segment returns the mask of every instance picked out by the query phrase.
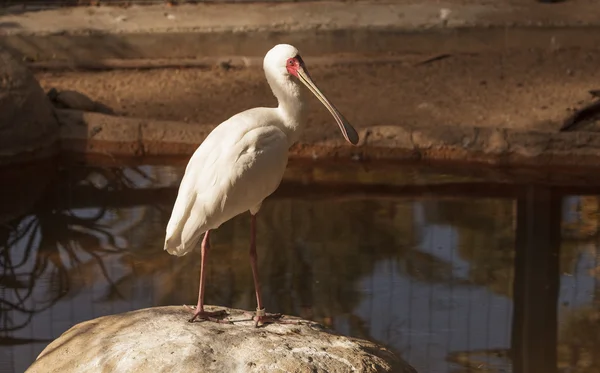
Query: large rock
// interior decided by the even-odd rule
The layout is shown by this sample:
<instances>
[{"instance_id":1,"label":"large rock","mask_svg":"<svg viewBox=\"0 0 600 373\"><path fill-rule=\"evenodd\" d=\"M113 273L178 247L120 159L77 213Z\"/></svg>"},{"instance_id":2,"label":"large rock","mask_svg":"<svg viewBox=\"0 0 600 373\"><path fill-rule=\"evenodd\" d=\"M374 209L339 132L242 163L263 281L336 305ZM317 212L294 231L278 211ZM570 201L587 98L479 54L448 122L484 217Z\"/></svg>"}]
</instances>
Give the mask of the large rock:
<instances>
[{"instance_id":1,"label":"large rock","mask_svg":"<svg viewBox=\"0 0 600 373\"><path fill-rule=\"evenodd\" d=\"M230 319L247 321L236 321L233 325L208 322L187 323L190 313L181 306L151 308L99 318L76 325L67 331L48 346L26 372L30 373L109 372L324 372L332 373L341 372L417 372L388 350L371 342L337 335L316 324L308 322L304 325L273 324L258 328L239 310L228 309Z\"/></svg>"},{"instance_id":2,"label":"large rock","mask_svg":"<svg viewBox=\"0 0 600 373\"><path fill-rule=\"evenodd\" d=\"M58 140L58 123L55 117L52 104L35 78L26 66L18 61L8 52L0 47L0 156L12 156L20 153L36 151L51 146Z\"/></svg>"}]
</instances>

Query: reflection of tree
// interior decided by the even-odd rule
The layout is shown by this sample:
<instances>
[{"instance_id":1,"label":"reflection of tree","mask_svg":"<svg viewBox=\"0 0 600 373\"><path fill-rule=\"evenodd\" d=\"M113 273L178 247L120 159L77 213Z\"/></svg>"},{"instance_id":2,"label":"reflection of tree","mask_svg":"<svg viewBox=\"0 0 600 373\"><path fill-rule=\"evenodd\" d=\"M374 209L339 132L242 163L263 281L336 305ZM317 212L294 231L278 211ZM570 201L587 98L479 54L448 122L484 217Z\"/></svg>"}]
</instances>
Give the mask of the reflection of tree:
<instances>
[{"instance_id":1,"label":"reflection of tree","mask_svg":"<svg viewBox=\"0 0 600 373\"><path fill-rule=\"evenodd\" d=\"M366 290L357 287L360 280L371 275L378 261L395 260L399 270L424 282L443 283L451 276L451 264L437 258L433 255L415 251L421 238L413 218L412 201L369 200L339 201L309 201L294 199L271 199L266 201L258 217L258 246L262 285L268 309L304 316L331 326L336 317L347 318L353 334L368 337L365 322L347 313L359 305ZM116 289L126 295L135 289L140 278L154 278L154 304L172 304L177 301L195 302L198 278L199 256L197 251L181 258L167 257L162 249L163 234L168 216L162 216L154 223L161 228L153 229L122 256L122 264L129 268L121 278L115 280L116 288L106 295L106 299L116 299ZM255 303L252 277L248 260L249 214L244 214L219 227L212 236L212 249L209 256L206 298L209 303L226 305L239 308L252 308ZM164 203L163 208L168 208L172 201Z\"/></svg>"},{"instance_id":2,"label":"reflection of tree","mask_svg":"<svg viewBox=\"0 0 600 373\"><path fill-rule=\"evenodd\" d=\"M565 317L565 321L562 325L559 339L558 354L559 368L568 368L570 372L577 373L596 373L600 372L600 356L597 351L600 351L600 308L596 307L585 307L571 312Z\"/></svg>"},{"instance_id":3,"label":"reflection of tree","mask_svg":"<svg viewBox=\"0 0 600 373\"><path fill-rule=\"evenodd\" d=\"M579 202L575 207L575 212L580 218L570 223L564 224L563 228L564 232L564 235L574 240L581 241L585 241L596 236L598 234L599 220L599 204L598 197L594 196L583 196L579 198Z\"/></svg>"},{"instance_id":4,"label":"reflection of tree","mask_svg":"<svg viewBox=\"0 0 600 373\"><path fill-rule=\"evenodd\" d=\"M596 258L595 268L590 269L590 274L596 278L600 278L600 250L598 244L600 236L600 199L596 196L586 196L581 197L575 211L579 217L576 221L565 225L564 229L568 235L570 243L574 246L578 246L579 250L587 250L590 255ZM600 287L597 287L596 292L600 292ZM589 245L580 245L584 243ZM572 259L575 261L576 257Z\"/></svg>"},{"instance_id":5,"label":"reflection of tree","mask_svg":"<svg viewBox=\"0 0 600 373\"><path fill-rule=\"evenodd\" d=\"M274 203L268 199L259 217L260 260L265 291L271 293L277 309L298 314L315 312L327 318L344 312L359 303L361 292L353 288L357 280L370 274L378 261L392 258L398 262L397 268L411 278L430 283L443 283L453 278L452 264L433 255L415 250L421 234L415 229L411 203L388 200L334 201L300 201L291 199ZM119 258L129 271L116 280L105 299L113 299L134 286L141 277L161 275L158 298L162 304L175 299L183 292L194 296L197 281L198 257L195 253L183 259L166 258L161 244L172 200L151 201L157 208L152 227L134 240L134 244ZM102 264L101 256L114 251L115 242L99 223L107 213L103 207L93 216L78 215L65 208L52 209L49 202L38 206L36 220L59 222L60 226L50 229L34 228L44 232L43 246L52 247L39 270L52 266L58 293L68 290L68 280L63 273L65 268L84 268L92 263ZM207 293L215 303L245 306L254 303L247 252L248 238L248 215L243 215L224 225L215 233L209 268L209 282ZM462 204L442 203L438 219L444 220L444 211L452 224L461 227L461 219L467 221L459 235L464 256L488 264L490 257L489 250L478 250L490 241L488 232L493 232L499 238L492 241L503 243L512 238L511 212L505 201L487 201L502 208L500 219L493 206L490 210L485 203L477 203L478 208L465 211ZM63 182L50 193L57 206L68 206L69 194L66 190L81 194L80 188L86 193L86 200L102 206L102 201L93 198L94 191L127 190L136 186L121 169L97 169L77 168L58 178L72 181ZM500 265L487 267L475 265L472 269L474 280L468 283L486 283L490 279L507 277L506 263L512 259L504 250L493 250ZM87 262L83 263L72 253L80 248L89 253ZM410 177L419 182L433 182L415 173ZM318 304L321 310L309 309L314 304ZM58 253L66 249L65 259ZM108 277L104 266L100 265L104 275ZM173 271L179 275L166 275ZM35 233L25 233L31 238ZM140 195L134 191L130 196ZM111 214L120 214L118 209Z\"/></svg>"},{"instance_id":6,"label":"reflection of tree","mask_svg":"<svg viewBox=\"0 0 600 373\"><path fill-rule=\"evenodd\" d=\"M377 290L357 286L371 286L363 280L375 275L380 262L392 263L399 275L428 284L476 284L488 287L499 294L511 297L514 253L514 203L507 199L477 199L466 207L465 200L423 201L426 223L449 225L456 229L459 256L470 264L467 279L459 283L454 272L454 262L418 249L425 238L415 213L413 201L405 198L311 199L288 193L286 198L269 197L259 215L258 246L262 282L268 309L298 315L329 325L344 323L353 335L370 339L370 321L351 313L362 303L364 295ZM173 204L176 188L148 181L150 188L142 190L135 178L149 180L150 176L128 169L73 168L61 170L57 184L46 192L43 201L37 203L32 215L13 220L0 228L0 261L3 271L0 277L1 310L5 331L25 325L8 319L8 310L14 309L30 316L69 294L74 294L93 281L106 279L110 286L101 300L109 302L139 297L140 284L153 291L152 300L143 300L151 305L193 303L197 294L199 263L198 250L182 258L171 257L163 251L164 230ZM214 232L208 267L207 303L250 309L255 303L252 277L248 260L249 216L243 213ZM576 244L591 236L572 234L568 242L563 267L571 269L576 257ZM125 221L140 219L139 224L128 228L124 238L115 233L115 218ZM41 301L34 299L33 290L48 286L48 295ZM123 238L128 241L127 251L119 249ZM116 265L123 270L109 272L106 267ZM94 278L91 272L104 274ZM74 205L91 207L74 209ZM397 327L390 323L390 330Z\"/></svg>"},{"instance_id":7,"label":"reflection of tree","mask_svg":"<svg viewBox=\"0 0 600 373\"><path fill-rule=\"evenodd\" d=\"M366 201L314 203L296 200L266 201L258 217L259 266L264 290L269 307L288 313L301 314L308 312L323 319L346 312L358 304L361 291L355 288L356 281L370 274L377 261L394 257L410 259L408 253L415 245L419 232L413 232L411 206L407 203L392 204L385 202ZM249 215L245 213L217 229L213 235L208 267L207 297L211 302L246 308L255 302L248 259ZM199 265L197 252L185 257L166 260L161 246L163 230L146 235L146 241L140 243L123 257L123 262L132 270L116 282L122 288L133 288L133 283L141 277L153 275L172 270L176 271L174 278L160 284L159 293L169 298L185 282L190 295L194 295ZM166 225L166 219L159 224Z\"/></svg>"},{"instance_id":8,"label":"reflection of tree","mask_svg":"<svg viewBox=\"0 0 600 373\"><path fill-rule=\"evenodd\" d=\"M279 300L278 308L297 314L302 306L313 306L312 311L317 318L331 317L342 314L357 306L361 299L361 292L356 287L358 280L371 274L377 262L391 258L406 259L408 252L416 246L419 233L414 231L411 205L407 203L395 203L376 201L359 201L347 202L323 201L316 203L308 201L283 201L268 206L261 225L262 233L259 239L271 253L266 253L264 258L268 288L280 295L273 298ZM278 279L288 277L287 289L282 289Z\"/></svg>"},{"instance_id":9,"label":"reflection of tree","mask_svg":"<svg viewBox=\"0 0 600 373\"><path fill-rule=\"evenodd\" d=\"M458 246L458 253L462 259L467 260L470 264L468 275L472 282L479 285L489 287L493 292L507 296L512 296L512 286L514 251L514 204L512 200L488 199L480 199L473 203L471 208L465 209L464 200L446 200L438 201L426 208L426 216L429 223L452 225L457 230Z\"/></svg>"},{"instance_id":10,"label":"reflection of tree","mask_svg":"<svg viewBox=\"0 0 600 373\"><path fill-rule=\"evenodd\" d=\"M72 281L73 270L77 271L82 264L82 260L89 258L100 268L106 280L110 281L103 259L105 255L119 253L123 250L116 248L114 237L101 222L108 215L105 206L92 210L79 211L68 209L68 203L56 203L67 201L70 192L79 186L91 186L106 190L121 190L133 187L134 182L120 169L71 168L59 170L56 184L46 190L45 194L36 202L32 214L14 219L0 227L0 238L4 243L0 248L0 287L3 293L0 302L0 330L7 331L15 330L27 325L35 314L49 308L67 294L72 295L77 292L77 284ZM45 294L43 300L34 295L34 290L43 289ZM15 311L25 317L18 320L12 319L10 311Z\"/></svg>"},{"instance_id":11,"label":"reflection of tree","mask_svg":"<svg viewBox=\"0 0 600 373\"><path fill-rule=\"evenodd\" d=\"M568 312L565 316L561 325L558 344L558 358L557 366L560 371L568 371L574 373L600 373L600 357L597 353L600 349L600 308L587 306ZM506 361L511 359L511 350L497 349L468 351L454 352L448 355L448 360L462 366L453 372L459 373L475 371L480 372L498 372L505 371L500 363L496 369L490 362L497 361ZM532 366L542 365L534 362L527 365ZM545 336L539 335L540 342ZM527 359L531 357L523 356Z\"/></svg>"},{"instance_id":12,"label":"reflection of tree","mask_svg":"<svg viewBox=\"0 0 600 373\"><path fill-rule=\"evenodd\" d=\"M481 350L459 351L450 353L447 358L448 361L454 363L461 367L452 370L452 373L468 373L475 372L498 373L506 371L504 367L510 358L510 351L505 349L490 349L486 350Z\"/></svg>"},{"instance_id":13,"label":"reflection of tree","mask_svg":"<svg viewBox=\"0 0 600 373\"><path fill-rule=\"evenodd\" d=\"M472 282L490 288L493 292L512 298L512 280L513 276L515 207L513 200L485 199L480 199L473 203L473 208L465 209L463 200L445 200L433 202L427 205L426 212L427 222L435 224L446 224L454 227L457 231L459 256L470 263L469 272L469 277ZM597 234L598 210L598 202L597 197L583 197L579 207L579 218L576 222L563 224L563 230L565 234L561 242L561 273L574 273L577 261L580 254L583 242L595 242Z\"/></svg>"},{"instance_id":14,"label":"reflection of tree","mask_svg":"<svg viewBox=\"0 0 600 373\"><path fill-rule=\"evenodd\" d=\"M437 206L441 213L433 217L453 225L459 230L460 253L462 258L468 260L472 266L469 275L479 283L495 291L512 298L511 278L513 274L514 239L511 227L513 220L511 211L507 211L506 205L513 207L509 200L502 206L502 201L489 201L483 205L462 214L454 214L457 209L453 206L440 207L448 202L439 202ZM590 358L589 354L598 349L598 332L586 328L586 323L600 320L600 314L597 310L567 322L568 327L564 327L559 346L559 368L576 367L576 372L600 372L598 362ZM592 243L586 247L594 247L597 234L598 210L597 197L587 197L581 199L577 210L579 219L575 222L562 225L562 231L567 233L566 238L561 240L561 254L560 258L561 272L574 273L584 242ZM478 371L501 371L492 367L487 361L495 359L500 356L496 350L456 352L448 356L449 360L457 363L466 368L456 372L469 371L476 367ZM526 342L519 340L511 347L519 352L523 346L517 346L520 342L533 344L539 346L551 339L552 325L540 326L545 331L533 335L533 340ZM548 365L549 361L535 361L541 357L530 350L521 358L529 361L520 363L531 368ZM509 276L498 280L493 269L510 268ZM494 248L499 246L511 249L504 258L494 255ZM493 226L494 222L488 220L493 217L499 222L504 221L504 229L500 226ZM483 267L485 276L479 279L474 271ZM551 256L552 248L535 246L542 252L547 251ZM536 310L532 317L539 318L545 314ZM519 305L515 304L516 310L512 317L519 317ZM501 351L506 358L510 358L508 351ZM538 296L537 292L531 292L529 297ZM518 331L513 330L513 335L519 335ZM584 366L591 370L579 370ZM549 370L540 367L540 372ZM502 293L501 289L507 289L507 293ZM526 249L526 245L522 245L521 250ZM481 251L479 255L473 251ZM587 329L587 333L579 332ZM540 242L545 242L543 237ZM550 307L556 302L551 302Z\"/></svg>"}]
</instances>

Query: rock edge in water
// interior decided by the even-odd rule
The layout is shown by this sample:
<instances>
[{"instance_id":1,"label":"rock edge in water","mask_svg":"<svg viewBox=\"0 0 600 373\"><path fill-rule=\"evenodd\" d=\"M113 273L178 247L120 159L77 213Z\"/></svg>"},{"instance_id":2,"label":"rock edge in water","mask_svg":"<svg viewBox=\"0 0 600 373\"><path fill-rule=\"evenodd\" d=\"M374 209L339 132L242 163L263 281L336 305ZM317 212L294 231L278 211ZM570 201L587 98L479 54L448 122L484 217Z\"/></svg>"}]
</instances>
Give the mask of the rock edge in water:
<instances>
[{"instance_id":1,"label":"rock edge in water","mask_svg":"<svg viewBox=\"0 0 600 373\"><path fill-rule=\"evenodd\" d=\"M267 372L275 371L296 372L400 372L416 372L413 368L386 348L372 342L338 335L313 322L307 321L301 325L281 324L272 324L256 329L252 320L240 310L226 308L235 324L221 324L203 321L189 323L190 312L182 306L169 306L149 308L98 318L75 325L46 347L26 372L30 373L69 372ZM224 309L220 307L207 307L208 310Z\"/></svg>"},{"instance_id":2,"label":"rock edge in water","mask_svg":"<svg viewBox=\"0 0 600 373\"><path fill-rule=\"evenodd\" d=\"M0 45L0 159L12 157L26 153L34 152L52 147L58 140L58 123L54 114L53 107L43 90L31 71L19 60Z\"/></svg>"}]
</instances>

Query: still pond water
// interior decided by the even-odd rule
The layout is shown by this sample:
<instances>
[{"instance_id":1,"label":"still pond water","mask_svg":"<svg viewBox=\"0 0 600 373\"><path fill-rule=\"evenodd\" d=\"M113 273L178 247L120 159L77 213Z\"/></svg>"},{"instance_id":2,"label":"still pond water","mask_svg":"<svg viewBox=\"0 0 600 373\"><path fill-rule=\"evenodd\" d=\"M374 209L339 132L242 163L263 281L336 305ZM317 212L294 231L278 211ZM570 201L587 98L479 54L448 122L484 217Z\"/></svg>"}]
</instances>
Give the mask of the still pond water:
<instances>
[{"instance_id":1,"label":"still pond water","mask_svg":"<svg viewBox=\"0 0 600 373\"><path fill-rule=\"evenodd\" d=\"M479 372L600 372L600 198L562 193L555 219L547 209L551 202L524 199L522 203L500 194L497 187L487 197L484 183L476 194L378 193L362 185L410 179L414 186L444 180L444 175L390 179L390 173L364 170L352 189L335 186L339 193L312 184L316 179L336 182L336 172L297 171L291 170L281 192L266 201L258 217L259 264L266 308L315 320L347 335L374 340L390 347L422 373ZM69 166L54 170L13 172L1 178L4 191L0 211L0 373L23 372L49 342L74 324L104 315L160 305L196 304L200 255L197 251L180 259L163 252L164 233L184 166L144 166L128 167ZM212 237L213 250L208 266L206 303L253 310L255 301L248 256L249 216L244 214L223 225ZM549 364L548 357L555 348L557 364ZM519 224L526 226L521 244L518 238ZM526 218L518 219L520 209L530 208ZM287 184L305 185L285 191ZM558 270L552 270L552 257Z\"/></svg>"}]
</instances>

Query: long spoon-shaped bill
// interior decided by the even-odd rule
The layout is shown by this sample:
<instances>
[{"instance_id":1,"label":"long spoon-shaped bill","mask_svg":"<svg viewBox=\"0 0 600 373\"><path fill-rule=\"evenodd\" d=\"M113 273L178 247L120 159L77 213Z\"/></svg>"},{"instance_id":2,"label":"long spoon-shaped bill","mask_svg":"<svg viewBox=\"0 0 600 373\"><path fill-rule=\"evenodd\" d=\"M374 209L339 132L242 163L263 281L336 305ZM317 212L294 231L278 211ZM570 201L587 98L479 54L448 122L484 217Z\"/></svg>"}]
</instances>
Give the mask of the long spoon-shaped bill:
<instances>
[{"instance_id":1,"label":"long spoon-shaped bill","mask_svg":"<svg viewBox=\"0 0 600 373\"><path fill-rule=\"evenodd\" d=\"M335 107L325 96L319 89L313 81L304 67L300 66L297 70L297 76L302 83L306 85L309 90L317 97L333 116L337 123L345 139L352 144L355 145L359 142L359 137L356 131Z\"/></svg>"}]
</instances>

